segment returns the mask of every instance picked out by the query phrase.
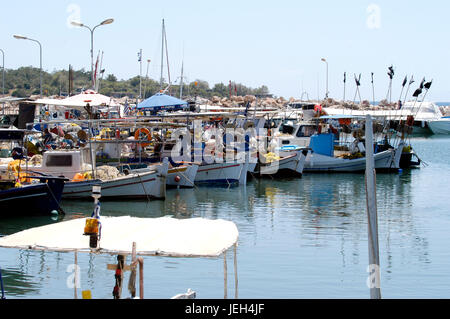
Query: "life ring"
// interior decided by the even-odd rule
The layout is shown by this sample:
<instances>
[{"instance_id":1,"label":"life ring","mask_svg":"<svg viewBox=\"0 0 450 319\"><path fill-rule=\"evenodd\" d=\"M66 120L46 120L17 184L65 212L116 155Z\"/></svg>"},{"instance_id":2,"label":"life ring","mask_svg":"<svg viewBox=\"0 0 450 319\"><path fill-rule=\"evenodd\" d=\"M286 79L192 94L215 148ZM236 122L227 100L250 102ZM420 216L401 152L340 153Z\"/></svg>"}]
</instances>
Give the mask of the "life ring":
<instances>
[{"instance_id":1,"label":"life ring","mask_svg":"<svg viewBox=\"0 0 450 319\"><path fill-rule=\"evenodd\" d=\"M350 125L351 123L351 119L349 118L342 118L338 120L340 125Z\"/></svg>"},{"instance_id":2,"label":"life ring","mask_svg":"<svg viewBox=\"0 0 450 319\"><path fill-rule=\"evenodd\" d=\"M150 141L152 140L152 136L149 130L145 128L141 128L137 130L136 131L134 136L135 140L140 140L142 135L144 135L147 137L148 143L140 143L141 147L145 147L150 145Z\"/></svg>"},{"instance_id":3,"label":"life ring","mask_svg":"<svg viewBox=\"0 0 450 319\"><path fill-rule=\"evenodd\" d=\"M320 104L316 104L314 107L314 112L319 113L323 112L322 111L322 105Z\"/></svg>"}]
</instances>

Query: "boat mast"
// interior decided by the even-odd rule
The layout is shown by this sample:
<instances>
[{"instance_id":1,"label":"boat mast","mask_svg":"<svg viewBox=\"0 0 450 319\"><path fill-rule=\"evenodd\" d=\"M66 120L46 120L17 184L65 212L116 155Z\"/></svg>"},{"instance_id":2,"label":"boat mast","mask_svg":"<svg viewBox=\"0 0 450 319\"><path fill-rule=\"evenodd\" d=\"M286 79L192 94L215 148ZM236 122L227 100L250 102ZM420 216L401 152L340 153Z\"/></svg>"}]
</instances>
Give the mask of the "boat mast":
<instances>
[{"instance_id":1,"label":"boat mast","mask_svg":"<svg viewBox=\"0 0 450 319\"><path fill-rule=\"evenodd\" d=\"M181 72L180 87L180 99L182 99L183 87L183 79L184 63L184 59L182 62Z\"/></svg>"},{"instance_id":2,"label":"boat mast","mask_svg":"<svg viewBox=\"0 0 450 319\"><path fill-rule=\"evenodd\" d=\"M163 77L164 59L164 37L165 31L164 18L162 21L162 39L161 56L161 69L160 86L160 90L164 89L163 88Z\"/></svg>"}]
</instances>

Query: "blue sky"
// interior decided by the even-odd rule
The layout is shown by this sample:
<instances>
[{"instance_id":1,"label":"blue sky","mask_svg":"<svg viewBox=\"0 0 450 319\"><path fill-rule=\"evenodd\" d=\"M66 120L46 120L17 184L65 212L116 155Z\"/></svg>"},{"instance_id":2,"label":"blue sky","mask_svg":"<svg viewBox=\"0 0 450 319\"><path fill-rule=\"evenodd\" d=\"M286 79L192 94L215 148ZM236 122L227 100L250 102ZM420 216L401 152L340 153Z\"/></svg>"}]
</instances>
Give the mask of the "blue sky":
<instances>
[{"instance_id":1,"label":"blue sky","mask_svg":"<svg viewBox=\"0 0 450 319\"><path fill-rule=\"evenodd\" d=\"M13 38L12 34L20 34L39 40L43 47L43 68L48 71L67 69L70 63L74 68L90 70L90 35L87 29L68 26L68 21L78 19L92 27L107 18L115 18L114 24L97 28L94 34L94 52L104 51L103 66L108 74L115 74L120 80L139 75L137 52L142 48L144 61L151 58L149 76L158 80L160 75L161 19L165 18L170 64L171 79L177 78L181 71L181 63L184 58L185 75L189 81L200 79L208 81L210 85L231 80L252 87L267 85L272 93L279 96L300 98L303 89L311 98L324 97L326 84L326 65L320 58L326 58L329 66L329 96L341 99L343 95L343 73L347 72L346 98L353 99L355 92L354 74L361 75L361 94L363 99L372 100L371 71L375 74L375 97L378 101L386 96L388 85L387 67L393 64L395 69L392 98L398 100L403 77L413 75L416 80L411 90L415 89L423 77L434 82L426 99L437 101L450 101L450 86L448 80L450 73L450 21L447 16L450 8L448 1L376 1L353 0L331 1L266 0L254 1L205 1L201 0L179 1L171 0L159 1L117 0L71 1L40 0L36 1L4 1L0 24L0 48L5 51L5 67L39 66L38 44ZM142 71L145 76L147 66L144 62Z\"/></svg>"}]
</instances>

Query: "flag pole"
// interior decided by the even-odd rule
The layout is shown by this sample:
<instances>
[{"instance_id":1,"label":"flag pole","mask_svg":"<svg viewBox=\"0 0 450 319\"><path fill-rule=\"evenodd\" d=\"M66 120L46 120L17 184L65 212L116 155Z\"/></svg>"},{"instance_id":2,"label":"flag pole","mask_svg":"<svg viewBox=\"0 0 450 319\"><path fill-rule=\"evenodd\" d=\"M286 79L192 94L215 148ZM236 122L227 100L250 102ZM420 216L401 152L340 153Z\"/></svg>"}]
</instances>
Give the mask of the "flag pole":
<instances>
[{"instance_id":1,"label":"flag pole","mask_svg":"<svg viewBox=\"0 0 450 319\"><path fill-rule=\"evenodd\" d=\"M344 81L343 79L344 85L344 91L343 98L343 102L345 102L346 92L346 72L344 72Z\"/></svg>"}]
</instances>

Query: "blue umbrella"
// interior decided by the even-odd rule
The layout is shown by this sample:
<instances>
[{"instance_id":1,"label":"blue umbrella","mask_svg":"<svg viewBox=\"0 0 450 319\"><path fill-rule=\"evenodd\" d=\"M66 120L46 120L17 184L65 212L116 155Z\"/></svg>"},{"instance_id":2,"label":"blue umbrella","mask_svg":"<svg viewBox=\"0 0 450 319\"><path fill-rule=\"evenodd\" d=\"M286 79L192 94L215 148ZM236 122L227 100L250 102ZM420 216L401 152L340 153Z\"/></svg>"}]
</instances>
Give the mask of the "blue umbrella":
<instances>
[{"instance_id":1,"label":"blue umbrella","mask_svg":"<svg viewBox=\"0 0 450 319\"><path fill-rule=\"evenodd\" d=\"M188 103L175 97L160 93L158 93L140 103L136 107L138 111L150 111L153 113L163 110L169 110L174 111L183 109L188 107Z\"/></svg>"}]
</instances>

